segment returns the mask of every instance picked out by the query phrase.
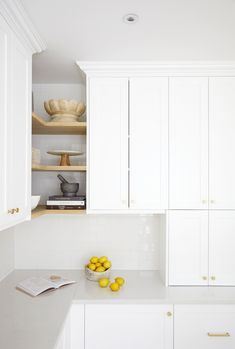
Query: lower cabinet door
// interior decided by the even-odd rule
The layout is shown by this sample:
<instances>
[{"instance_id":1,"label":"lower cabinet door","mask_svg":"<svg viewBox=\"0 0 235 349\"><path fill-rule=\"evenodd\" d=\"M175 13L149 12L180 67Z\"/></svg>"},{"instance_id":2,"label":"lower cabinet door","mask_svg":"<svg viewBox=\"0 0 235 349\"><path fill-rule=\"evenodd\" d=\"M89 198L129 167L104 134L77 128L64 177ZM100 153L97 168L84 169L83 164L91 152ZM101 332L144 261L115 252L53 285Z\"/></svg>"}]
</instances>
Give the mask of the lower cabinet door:
<instances>
[{"instance_id":1,"label":"lower cabinet door","mask_svg":"<svg viewBox=\"0 0 235 349\"><path fill-rule=\"evenodd\" d=\"M169 240L169 285L180 285L184 286L191 285L201 285L208 286L208 212L196 210L181 210L179 211L170 211L168 220Z\"/></svg>"},{"instance_id":2,"label":"lower cabinet door","mask_svg":"<svg viewBox=\"0 0 235 349\"><path fill-rule=\"evenodd\" d=\"M174 320L174 349L235 349L235 305L179 305L175 307Z\"/></svg>"},{"instance_id":3,"label":"lower cabinet door","mask_svg":"<svg viewBox=\"0 0 235 349\"><path fill-rule=\"evenodd\" d=\"M85 349L142 349L173 349L173 305L127 305L120 304L110 305L105 305L87 305L85 308Z\"/></svg>"},{"instance_id":4,"label":"lower cabinet door","mask_svg":"<svg viewBox=\"0 0 235 349\"><path fill-rule=\"evenodd\" d=\"M235 253L234 249L235 245L235 211L209 211L209 227L210 225L209 234L209 277L210 285L217 286L235 286Z\"/></svg>"}]
</instances>

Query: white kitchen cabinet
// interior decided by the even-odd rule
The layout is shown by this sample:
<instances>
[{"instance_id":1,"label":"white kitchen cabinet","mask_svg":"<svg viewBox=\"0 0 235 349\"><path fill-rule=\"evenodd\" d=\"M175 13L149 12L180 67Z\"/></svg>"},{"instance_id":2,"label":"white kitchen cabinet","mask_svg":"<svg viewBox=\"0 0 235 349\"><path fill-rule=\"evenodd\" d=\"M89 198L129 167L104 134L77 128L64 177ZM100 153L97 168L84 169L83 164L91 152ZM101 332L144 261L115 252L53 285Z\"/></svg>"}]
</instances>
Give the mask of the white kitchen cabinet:
<instances>
[{"instance_id":1,"label":"white kitchen cabinet","mask_svg":"<svg viewBox=\"0 0 235 349\"><path fill-rule=\"evenodd\" d=\"M95 77L88 80L88 164L88 212L105 212L142 211L153 212L159 210L167 209L168 163L167 159L168 149L168 78L130 78L119 78Z\"/></svg>"},{"instance_id":2,"label":"white kitchen cabinet","mask_svg":"<svg viewBox=\"0 0 235 349\"><path fill-rule=\"evenodd\" d=\"M210 101L209 105L210 115L210 123L209 142L210 154L209 171L210 175L209 182L210 207L214 209L235 209L235 167L234 163L235 153L235 139L234 135L235 125L235 77L215 77L210 79L210 83L209 87L210 91Z\"/></svg>"},{"instance_id":3,"label":"white kitchen cabinet","mask_svg":"<svg viewBox=\"0 0 235 349\"><path fill-rule=\"evenodd\" d=\"M181 210L179 211L170 211L168 219L169 252L169 285L208 285L208 215L207 211L196 210L194 211Z\"/></svg>"},{"instance_id":4,"label":"white kitchen cabinet","mask_svg":"<svg viewBox=\"0 0 235 349\"><path fill-rule=\"evenodd\" d=\"M1 123L0 132L1 163L0 174L0 228L2 229L7 224L6 222L8 217L6 213L7 211L7 205L6 200L7 194L6 181L7 175L6 171L7 163L7 126L7 114L8 110L7 95L9 68L8 65L7 60L9 56L9 38L10 34L6 23L0 15L0 77L0 119Z\"/></svg>"},{"instance_id":5,"label":"white kitchen cabinet","mask_svg":"<svg viewBox=\"0 0 235 349\"><path fill-rule=\"evenodd\" d=\"M173 349L173 305L134 305L114 304L106 305L85 305L85 349L111 349L129 348L142 349L144 348L149 349Z\"/></svg>"},{"instance_id":6,"label":"white kitchen cabinet","mask_svg":"<svg viewBox=\"0 0 235 349\"><path fill-rule=\"evenodd\" d=\"M235 241L235 211L229 210L231 211L220 210L222 211L216 210L218 211L209 211L209 265L210 285L229 286L235 286L235 255L234 251Z\"/></svg>"},{"instance_id":7,"label":"white kitchen cabinet","mask_svg":"<svg viewBox=\"0 0 235 349\"><path fill-rule=\"evenodd\" d=\"M84 344L84 340L85 340L84 336L85 332L85 305L83 304L72 304L69 317L70 319L70 336L69 334L70 340L70 347L65 349L85 349Z\"/></svg>"},{"instance_id":8,"label":"white kitchen cabinet","mask_svg":"<svg viewBox=\"0 0 235 349\"><path fill-rule=\"evenodd\" d=\"M30 179L31 167L31 143L30 139L31 129L31 118L30 114L31 98L31 52L27 49L22 44L7 25L5 21L0 16L0 23L1 37L0 41L1 49L1 57L0 68L2 71L2 75L0 91L1 107L2 111L1 116L1 143L3 165L1 168L0 180L2 193L0 206L1 214L0 228L3 229L9 227L25 220L30 214L30 189L31 183Z\"/></svg>"},{"instance_id":9,"label":"white kitchen cabinet","mask_svg":"<svg viewBox=\"0 0 235 349\"><path fill-rule=\"evenodd\" d=\"M234 252L235 240L235 211L219 210L204 211L200 210L178 210L169 212L168 223L169 251L169 285L195 285L228 286L235 286L235 256Z\"/></svg>"},{"instance_id":10,"label":"white kitchen cabinet","mask_svg":"<svg viewBox=\"0 0 235 349\"><path fill-rule=\"evenodd\" d=\"M167 190L168 186L168 163L167 159L168 155L168 78L162 77L154 77L150 78L131 78L130 81L130 177L130 209L145 209L149 210L166 209L167 205L168 194Z\"/></svg>"},{"instance_id":11,"label":"white kitchen cabinet","mask_svg":"<svg viewBox=\"0 0 235 349\"><path fill-rule=\"evenodd\" d=\"M172 209L204 209L208 208L208 77L173 77L169 79L169 207Z\"/></svg>"},{"instance_id":12,"label":"white kitchen cabinet","mask_svg":"<svg viewBox=\"0 0 235 349\"><path fill-rule=\"evenodd\" d=\"M235 305L175 305L174 310L174 349L219 349L234 349L235 345Z\"/></svg>"},{"instance_id":13,"label":"white kitchen cabinet","mask_svg":"<svg viewBox=\"0 0 235 349\"><path fill-rule=\"evenodd\" d=\"M37 34L31 26L29 30L27 16L20 4L13 2L2 2L0 9L0 73L1 77L0 82L0 121L1 125L0 130L1 161L0 176L0 230L7 228L21 222L30 217L31 209L31 106L32 84L31 80L32 54L41 50Z\"/></svg>"},{"instance_id":14,"label":"white kitchen cabinet","mask_svg":"<svg viewBox=\"0 0 235 349\"><path fill-rule=\"evenodd\" d=\"M88 111L89 115L88 126L89 130L88 137L88 156L89 160L88 175L88 210L123 210L128 208L128 79L124 78L92 78L89 82L89 109Z\"/></svg>"}]
</instances>

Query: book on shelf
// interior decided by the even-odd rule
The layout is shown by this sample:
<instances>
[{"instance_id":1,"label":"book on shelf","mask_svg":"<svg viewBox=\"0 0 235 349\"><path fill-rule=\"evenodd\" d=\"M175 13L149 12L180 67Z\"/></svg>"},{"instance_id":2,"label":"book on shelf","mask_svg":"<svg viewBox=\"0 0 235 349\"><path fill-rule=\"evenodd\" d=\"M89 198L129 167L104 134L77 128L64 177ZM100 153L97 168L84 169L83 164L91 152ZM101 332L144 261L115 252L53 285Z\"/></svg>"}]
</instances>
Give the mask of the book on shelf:
<instances>
[{"instance_id":1,"label":"book on shelf","mask_svg":"<svg viewBox=\"0 0 235 349\"><path fill-rule=\"evenodd\" d=\"M84 195L76 196L72 196L68 197L59 195L55 195L53 196L49 196L48 200L57 201L84 201L86 200L86 196Z\"/></svg>"},{"instance_id":2,"label":"book on shelf","mask_svg":"<svg viewBox=\"0 0 235 349\"><path fill-rule=\"evenodd\" d=\"M67 205L48 205L47 204L46 209L51 210L49 209L54 210L83 210L87 207L83 206Z\"/></svg>"},{"instance_id":3,"label":"book on shelf","mask_svg":"<svg viewBox=\"0 0 235 349\"><path fill-rule=\"evenodd\" d=\"M63 286L71 284L76 283L76 281L65 279L59 276L55 275L50 275L52 276L44 277L34 277L28 278L20 282L16 285L16 288L34 297L39 295L47 291L50 291L55 290Z\"/></svg>"},{"instance_id":4,"label":"book on shelf","mask_svg":"<svg viewBox=\"0 0 235 349\"><path fill-rule=\"evenodd\" d=\"M47 205L56 206L66 205L73 206L83 206L83 207L85 206L85 202L84 200L82 201L68 201L60 200L62 201L51 200L47 200Z\"/></svg>"}]
</instances>

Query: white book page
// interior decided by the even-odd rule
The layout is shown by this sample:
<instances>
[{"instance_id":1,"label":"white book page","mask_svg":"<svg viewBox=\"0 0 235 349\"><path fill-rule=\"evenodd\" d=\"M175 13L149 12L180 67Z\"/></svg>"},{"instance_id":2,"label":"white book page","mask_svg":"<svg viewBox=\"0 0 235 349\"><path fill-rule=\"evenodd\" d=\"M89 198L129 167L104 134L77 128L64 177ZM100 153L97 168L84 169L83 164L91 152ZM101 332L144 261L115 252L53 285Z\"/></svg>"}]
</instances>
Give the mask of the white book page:
<instances>
[{"instance_id":1,"label":"white book page","mask_svg":"<svg viewBox=\"0 0 235 349\"><path fill-rule=\"evenodd\" d=\"M33 296L36 296L45 291L55 287L54 283L50 281L50 279L41 278L37 277L33 277L22 281L17 284L17 287L28 293Z\"/></svg>"}]
</instances>

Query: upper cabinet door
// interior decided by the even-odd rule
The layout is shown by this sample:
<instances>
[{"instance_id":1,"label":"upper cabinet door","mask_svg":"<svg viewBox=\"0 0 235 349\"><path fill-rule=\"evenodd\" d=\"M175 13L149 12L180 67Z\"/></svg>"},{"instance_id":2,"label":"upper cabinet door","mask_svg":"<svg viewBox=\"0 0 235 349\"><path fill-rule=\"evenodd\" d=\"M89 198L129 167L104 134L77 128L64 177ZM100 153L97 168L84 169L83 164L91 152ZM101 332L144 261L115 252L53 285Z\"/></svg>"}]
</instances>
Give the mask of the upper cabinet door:
<instances>
[{"instance_id":1,"label":"upper cabinet door","mask_svg":"<svg viewBox=\"0 0 235 349\"><path fill-rule=\"evenodd\" d=\"M0 130L0 139L1 155L0 178L0 229L5 226L7 217L6 213L7 211L7 207L6 198L7 194L6 181L7 174L6 173L7 147L6 131L8 106L7 101L8 78L9 70L7 62L8 53L9 49L9 35L6 29L6 23L0 18L0 78L0 121L1 125Z\"/></svg>"},{"instance_id":2,"label":"upper cabinet door","mask_svg":"<svg viewBox=\"0 0 235 349\"><path fill-rule=\"evenodd\" d=\"M217 209L235 209L235 138L234 134L235 126L235 77L217 77L215 78L210 78L210 84L209 88L210 92L210 133L209 137L210 157L210 164L209 168L210 176L210 185L209 189L210 201L210 207Z\"/></svg>"},{"instance_id":3,"label":"upper cabinet door","mask_svg":"<svg viewBox=\"0 0 235 349\"><path fill-rule=\"evenodd\" d=\"M10 67L9 90L9 104L7 122L7 206L7 210L15 210L14 213L8 213L11 225L21 222L30 217L31 209L31 122L31 55L18 40L15 36L12 35L10 51L10 56L8 60Z\"/></svg>"},{"instance_id":4,"label":"upper cabinet door","mask_svg":"<svg viewBox=\"0 0 235 349\"><path fill-rule=\"evenodd\" d=\"M199 210L180 210L176 211L170 211L169 214L168 226L169 232L169 285L207 285L208 283L208 212Z\"/></svg>"},{"instance_id":5,"label":"upper cabinet door","mask_svg":"<svg viewBox=\"0 0 235 349\"><path fill-rule=\"evenodd\" d=\"M156 210L167 208L167 199L168 195L167 191L168 181L168 131L168 78L157 77L151 78L131 78L130 81L130 171L130 209L137 209Z\"/></svg>"},{"instance_id":6,"label":"upper cabinet door","mask_svg":"<svg viewBox=\"0 0 235 349\"><path fill-rule=\"evenodd\" d=\"M128 79L124 78L91 78L89 82L88 93L89 106L88 115L89 128L88 141L88 157L89 161L88 172L88 210L122 210L128 208Z\"/></svg>"},{"instance_id":7,"label":"upper cabinet door","mask_svg":"<svg viewBox=\"0 0 235 349\"><path fill-rule=\"evenodd\" d=\"M169 95L169 194L169 205L171 209L204 209L208 208L208 78L200 77L174 77L170 78Z\"/></svg>"},{"instance_id":8,"label":"upper cabinet door","mask_svg":"<svg viewBox=\"0 0 235 349\"><path fill-rule=\"evenodd\" d=\"M31 52L28 52L10 29L5 21L0 16L0 70L1 74L0 85L0 117L1 121L0 134L0 141L2 152L2 165L0 171L0 230L5 229L23 221L30 216L31 208L31 180L30 182L31 174Z\"/></svg>"},{"instance_id":9,"label":"upper cabinet door","mask_svg":"<svg viewBox=\"0 0 235 349\"><path fill-rule=\"evenodd\" d=\"M211 285L228 286L235 286L235 255L234 251L235 241L235 211L228 211L218 210L216 211L210 211L209 214L209 269L210 283Z\"/></svg>"}]
</instances>

